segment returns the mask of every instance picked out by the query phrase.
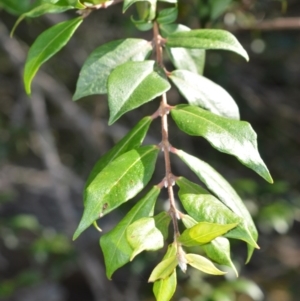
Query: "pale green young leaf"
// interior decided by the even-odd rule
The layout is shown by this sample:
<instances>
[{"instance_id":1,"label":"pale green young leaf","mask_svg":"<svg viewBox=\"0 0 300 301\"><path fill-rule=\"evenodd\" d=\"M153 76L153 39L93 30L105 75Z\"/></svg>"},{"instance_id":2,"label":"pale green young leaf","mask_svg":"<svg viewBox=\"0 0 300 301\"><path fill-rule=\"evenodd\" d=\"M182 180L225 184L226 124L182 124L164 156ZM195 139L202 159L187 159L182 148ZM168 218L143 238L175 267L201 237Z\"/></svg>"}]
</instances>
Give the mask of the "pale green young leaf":
<instances>
[{"instance_id":1,"label":"pale green young leaf","mask_svg":"<svg viewBox=\"0 0 300 301\"><path fill-rule=\"evenodd\" d=\"M159 11L156 21L160 24L169 24L174 22L175 21L176 21L178 14L178 9L177 7L173 7L171 8L167 8L160 11Z\"/></svg>"},{"instance_id":2,"label":"pale green young leaf","mask_svg":"<svg viewBox=\"0 0 300 301\"><path fill-rule=\"evenodd\" d=\"M164 238L162 234L156 226L154 218L149 217L145 217L138 220L133 223L127 228L126 235L127 240L129 244L133 250L130 260L131 261L140 253L143 251L152 251L157 250L163 247L164 243Z\"/></svg>"},{"instance_id":3,"label":"pale green young leaf","mask_svg":"<svg viewBox=\"0 0 300 301\"><path fill-rule=\"evenodd\" d=\"M247 235L252 241L247 241L248 245L248 253L247 262L249 261L255 248L259 248L257 244L258 233L251 216L249 212L242 201L238 195L229 183L214 169L210 165L194 156L188 154L181 150L177 150L176 153L199 178L207 187L214 194L229 208L236 214L242 218L242 220L238 227L233 230L237 230L240 226L249 234ZM230 237L230 231L227 235L227 237ZM245 239L245 234L241 233L244 237Z\"/></svg>"},{"instance_id":4,"label":"pale green young leaf","mask_svg":"<svg viewBox=\"0 0 300 301\"><path fill-rule=\"evenodd\" d=\"M102 169L119 156L123 154L132 149L139 147L143 141L146 135L150 125L153 119L149 116L146 116L137 123L118 143L104 155L99 159L93 168L86 182L86 187L89 185L102 170Z\"/></svg>"},{"instance_id":5,"label":"pale green young leaf","mask_svg":"<svg viewBox=\"0 0 300 301\"><path fill-rule=\"evenodd\" d=\"M108 100L110 112L109 124L113 123L125 113L138 107L145 103L150 101L159 96L170 89L170 84L164 75L164 71L160 68L156 66L154 61L145 61L143 62L128 62L119 66L113 70L108 79Z\"/></svg>"},{"instance_id":6,"label":"pale green young leaf","mask_svg":"<svg viewBox=\"0 0 300 301\"><path fill-rule=\"evenodd\" d=\"M174 270L171 274L171 275L164 279L161 279L154 282L153 288L153 292L157 301L169 301L175 293L177 285L177 280L176 269L174 269Z\"/></svg>"},{"instance_id":7,"label":"pale green young leaf","mask_svg":"<svg viewBox=\"0 0 300 301\"><path fill-rule=\"evenodd\" d=\"M185 256L188 262L188 264L201 271L208 274L217 275L222 275L226 274L226 273L216 268L212 262L206 258L200 255L194 254L186 254Z\"/></svg>"},{"instance_id":8,"label":"pale green young leaf","mask_svg":"<svg viewBox=\"0 0 300 301\"><path fill-rule=\"evenodd\" d=\"M153 214L155 203L160 192L160 188L158 186L154 186L126 215L112 230L105 234L100 238L100 244L103 251L104 258L106 269L106 274L109 280L111 278L112 274L119 268L129 262L131 257L133 253L133 249L129 244L126 238L126 231L130 225L141 218L146 217L154 215Z\"/></svg>"},{"instance_id":9,"label":"pale green young leaf","mask_svg":"<svg viewBox=\"0 0 300 301\"><path fill-rule=\"evenodd\" d=\"M243 164L257 173L270 183L273 183L272 178L267 168L259 154L257 144L257 136L251 126L248 122L221 117L195 106L185 105L177 105L171 112L173 118L179 128L186 133L193 136L202 136L215 148L220 151L234 156Z\"/></svg>"},{"instance_id":10,"label":"pale green young leaf","mask_svg":"<svg viewBox=\"0 0 300 301\"><path fill-rule=\"evenodd\" d=\"M226 236L232 238L242 240L246 242L254 247L257 247L257 243L253 242L253 238L247 229L242 221L243 218L238 215L231 210L220 201L210 194L204 189L198 185L180 176L176 181L176 182L180 189L178 194L184 208L190 216L194 218L198 222L202 222L204 221L212 223L222 224L239 223L238 226L233 229L226 234Z\"/></svg>"},{"instance_id":11,"label":"pale green young leaf","mask_svg":"<svg viewBox=\"0 0 300 301\"><path fill-rule=\"evenodd\" d=\"M235 37L229 32L224 30L216 29L199 29L186 32L180 32L174 33L168 36L165 44L169 47L197 48L200 49L218 49L232 51L242 56L248 61L249 59L247 52L245 50Z\"/></svg>"},{"instance_id":12,"label":"pale green young leaf","mask_svg":"<svg viewBox=\"0 0 300 301\"><path fill-rule=\"evenodd\" d=\"M239 111L238 107L233 99L227 91L207 78L203 76L199 75L187 70L174 70L169 77L171 80L179 90L183 97L192 105L198 106L211 112L218 115L234 119L240 119Z\"/></svg>"},{"instance_id":13,"label":"pale green young leaf","mask_svg":"<svg viewBox=\"0 0 300 301\"><path fill-rule=\"evenodd\" d=\"M45 31L36 39L34 43L31 47L29 51L25 65L24 74L24 82L26 93L29 94L31 93L31 83L36 73L42 64L48 60L61 49L65 46L83 20L81 16L58 24L50 28Z\"/></svg>"},{"instance_id":14,"label":"pale green young leaf","mask_svg":"<svg viewBox=\"0 0 300 301\"><path fill-rule=\"evenodd\" d=\"M104 168L86 188L85 197L86 197L84 211L79 225L72 238L75 239L97 219L110 212L125 202L132 198L146 186L151 178L155 167L155 164L159 150L156 146L151 145L131 150L118 157Z\"/></svg>"},{"instance_id":15,"label":"pale green young leaf","mask_svg":"<svg viewBox=\"0 0 300 301\"><path fill-rule=\"evenodd\" d=\"M198 222L190 216L186 214L185 213L182 217L181 215L181 219L183 223L186 228L190 228L196 225Z\"/></svg>"},{"instance_id":16,"label":"pale green young leaf","mask_svg":"<svg viewBox=\"0 0 300 301\"><path fill-rule=\"evenodd\" d=\"M173 64L177 69L181 69L190 71L194 73L202 75L204 70L205 62L205 50L201 49L195 49L179 48L181 47L174 48L166 47L166 51ZM166 37L172 33L179 32L190 31L189 27L179 24L161 24L160 29L163 36Z\"/></svg>"},{"instance_id":17,"label":"pale green young leaf","mask_svg":"<svg viewBox=\"0 0 300 301\"><path fill-rule=\"evenodd\" d=\"M172 256L162 261L155 267L150 276L148 282L154 282L160 279L165 279L172 274L176 267L178 263L177 256L175 255Z\"/></svg>"},{"instance_id":18,"label":"pale green young leaf","mask_svg":"<svg viewBox=\"0 0 300 301\"><path fill-rule=\"evenodd\" d=\"M157 301L169 301L175 292L177 284L176 269L174 269L172 273L167 277L164 279L160 279L155 281L153 287L153 291ZM176 256L177 252L177 247L176 243L173 243L168 246L168 250L163 258L163 260Z\"/></svg>"},{"instance_id":19,"label":"pale green young leaf","mask_svg":"<svg viewBox=\"0 0 300 301\"><path fill-rule=\"evenodd\" d=\"M217 237L222 235L234 228L238 225L238 223L226 224L219 224L204 222L200 222L194 226L188 229L187 229L179 236L178 241L184 245L184 246L189 247L205 244L211 241Z\"/></svg>"},{"instance_id":20,"label":"pale green young leaf","mask_svg":"<svg viewBox=\"0 0 300 301\"><path fill-rule=\"evenodd\" d=\"M228 239L224 237L217 237L209 243L207 244L202 245L201 247L205 252L208 257L215 262L221 265L223 265L231 267L234 271L237 277L238 277L238 273L231 259L230 254L230 243Z\"/></svg>"},{"instance_id":21,"label":"pale green young leaf","mask_svg":"<svg viewBox=\"0 0 300 301\"><path fill-rule=\"evenodd\" d=\"M124 39L110 42L102 45L93 51L85 62L80 72L78 81L77 82L76 91L73 97L73 100L77 100L82 97L95 94L103 94L107 93L107 79L112 70L118 66L128 61L143 61L149 56L152 50L152 45L148 41L141 39Z\"/></svg>"}]
</instances>

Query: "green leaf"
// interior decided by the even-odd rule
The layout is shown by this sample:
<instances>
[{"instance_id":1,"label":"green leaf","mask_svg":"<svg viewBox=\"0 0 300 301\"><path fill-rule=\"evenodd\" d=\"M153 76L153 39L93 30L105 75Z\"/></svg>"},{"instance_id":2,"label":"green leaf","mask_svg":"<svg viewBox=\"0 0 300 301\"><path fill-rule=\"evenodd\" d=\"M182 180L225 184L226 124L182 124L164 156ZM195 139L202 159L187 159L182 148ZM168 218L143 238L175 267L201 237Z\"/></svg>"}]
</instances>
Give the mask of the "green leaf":
<instances>
[{"instance_id":1,"label":"green leaf","mask_svg":"<svg viewBox=\"0 0 300 301\"><path fill-rule=\"evenodd\" d=\"M250 124L244 121L240 121L222 117L211 113L196 106L184 105L177 105L171 112L173 118L179 128L186 133L193 136L203 136L213 147L222 152L233 155L242 163L256 172L270 183L274 183L267 168L259 154L257 146L257 136Z\"/></svg>"},{"instance_id":2,"label":"green leaf","mask_svg":"<svg viewBox=\"0 0 300 301\"><path fill-rule=\"evenodd\" d=\"M155 223L156 228L162 233L164 240L166 240L168 236L168 232L169 226L171 219L170 215L166 212L162 212L160 213L154 217Z\"/></svg>"},{"instance_id":3,"label":"green leaf","mask_svg":"<svg viewBox=\"0 0 300 301\"><path fill-rule=\"evenodd\" d=\"M165 44L169 47L182 47L187 48L210 49L220 49L225 50L232 51L242 56L248 61L249 59L248 54L235 37L229 32L224 30L216 29L200 29L196 30L192 30L187 32L180 32L174 33L168 36Z\"/></svg>"},{"instance_id":4,"label":"green leaf","mask_svg":"<svg viewBox=\"0 0 300 301\"><path fill-rule=\"evenodd\" d=\"M61 49L65 46L83 20L81 16L77 18L60 23L52 27L45 31L39 36L31 47L29 51L25 65L24 76L24 81L25 89L27 94L31 94L31 83L36 73L42 64L48 60Z\"/></svg>"},{"instance_id":5,"label":"green leaf","mask_svg":"<svg viewBox=\"0 0 300 301\"><path fill-rule=\"evenodd\" d=\"M231 267L234 271L237 277L238 277L238 273L231 259L230 254L230 244L228 239L224 237L217 237L209 243L201 246L202 248L205 252L208 257L215 262L221 265L223 265Z\"/></svg>"},{"instance_id":6,"label":"green leaf","mask_svg":"<svg viewBox=\"0 0 300 301\"><path fill-rule=\"evenodd\" d=\"M198 222L190 216L185 214L182 217L181 215L181 219L183 223L186 228L190 228L196 225Z\"/></svg>"},{"instance_id":7,"label":"green leaf","mask_svg":"<svg viewBox=\"0 0 300 301\"><path fill-rule=\"evenodd\" d=\"M208 110L217 115L226 117L234 119L240 119L239 111L238 107L233 99L226 90L221 87L205 77L186 70L174 70L169 77L189 103L189 104L199 106L204 109Z\"/></svg>"},{"instance_id":8,"label":"green leaf","mask_svg":"<svg viewBox=\"0 0 300 301\"><path fill-rule=\"evenodd\" d=\"M154 282L160 279L165 279L171 275L175 269L178 263L177 256L175 255L172 256L162 261L155 267L150 276L148 282Z\"/></svg>"},{"instance_id":9,"label":"green leaf","mask_svg":"<svg viewBox=\"0 0 300 301\"><path fill-rule=\"evenodd\" d=\"M222 275L226 274L226 273L216 268L212 262L206 258L200 255L194 254L186 254L185 256L188 262L188 264L201 271L208 274L217 275Z\"/></svg>"},{"instance_id":10,"label":"green leaf","mask_svg":"<svg viewBox=\"0 0 300 301\"><path fill-rule=\"evenodd\" d=\"M174 270L171 274L171 275L164 279L161 279L154 282L153 288L153 292L157 301L169 301L175 293L177 285L177 280L176 269L174 269Z\"/></svg>"},{"instance_id":11,"label":"green leaf","mask_svg":"<svg viewBox=\"0 0 300 301\"><path fill-rule=\"evenodd\" d=\"M24 1L16 0L0 0L0 7L2 7L10 13L16 15L20 15L26 12L31 9L33 5L31 0L22 0Z\"/></svg>"},{"instance_id":12,"label":"green leaf","mask_svg":"<svg viewBox=\"0 0 300 301\"><path fill-rule=\"evenodd\" d=\"M126 231L131 224L141 218L153 215L154 207L155 203L160 192L160 188L158 186L154 186L126 215L111 231L104 235L100 239L100 244L103 251L107 277L111 279L112 274L119 268L129 262L133 252L132 248L129 244L126 238Z\"/></svg>"},{"instance_id":13,"label":"green leaf","mask_svg":"<svg viewBox=\"0 0 300 301\"><path fill-rule=\"evenodd\" d=\"M11 32L11 37L13 34L17 27L21 22L23 20L27 17L31 18L35 18L48 13L61 13L68 10L76 8L74 6L70 5L67 1L63 0L62 0L56 3L42 3L39 5L34 7L29 11L22 14L18 19L13 27L13 28Z\"/></svg>"},{"instance_id":14,"label":"green leaf","mask_svg":"<svg viewBox=\"0 0 300 301\"><path fill-rule=\"evenodd\" d=\"M150 251L158 250L164 246L164 238L161 232L157 229L154 218L145 217L138 220L133 223L127 228L126 235L127 240L133 250L130 260L131 261L140 253L145 250Z\"/></svg>"},{"instance_id":15,"label":"green leaf","mask_svg":"<svg viewBox=\"0 0 300 301\"><path fill-rule=\"evenodd\" d=\"M128 61L143 61L149 56L152 50L151 42L141 39L123 39L110 42L102 45L93 51L85 62L80 72L75 94L74 95L73 100L77 100L82 97L95 94L107 94L107 79L112 70L118 66Z\"/></svg>"},{"instance_id":16,"label":"green leaf","mask_svg":"<svg viewBox=\"0 0 300 301\"><path fill-rule=\"evenodd\" d=\"M162 69L155 66L155 61L145 61L143 62L128 62L121 65L113 70L108 79L108 98L110 113L109 125L113 123L125 113L138 107L145 103L150 101L159 96L170 89L170 83L166 80Z\"/></svg>"},{"instance_id":17,"label":"green leaf","mask_svg":"<svg viewBox=\"0 0 300 301\"><path fill-rule=\"evenodd\" d=\"M188 229L187 229L179 236L178 241L187 247L197 246L198 245L205 244L211 241L217 237L222 235L230 230L234 228L238 225L238 223L226 224L219 224L204 222L200 222L194 226Z\"/></svg>"},{"instance_id":18,"label":"green leaf","mask_svg":"<svg viewBox=\"0 0 300 301\"><path fill-rule=\"evenodd\" d=\"M251 216L249 212L238 195L228 182L215 170L211 166L197 158L188 154L181 150L177 150L176 153L189 167L199 178L207 187L213 193L229 208L236 214L242 218L242 220L238 227L233 230L238 230L239 227L242 227L244 231L240 233L241 239L245 240L248 244L248 253L247 262L249 261L252 255L254 248L259 248L257 244L258 233ZM226 236L230 237L231 230ZM249 234L245 236L245 230Z\"/></svg>"},{"instance_id":19,"label":"green leaf","mask_svg":"<svg viewBox=\"0 0 300 301\"><path fill-rule=\"evenodd\" d=\"M166 47L166 50L173 64L177 69L181 69L190 71L197 74L203 74L205 63L205 50L200 49L196 49L178 48L180 47L174 48ZM190 31L190 28L180 24L161 24L160 27L163 36L166 37L173 33L178 32Z\"/></svg>"},{"instance_id":20,"label":"green leaf","mask_svg":"<svg viewBox=\"0 0 300 301\"><path fill-rule=\"evenodd\" d=\"M150 125L153 119L149 116L146 116L138 122L136 126L131 129L117 144L98 160L96 164L93 168L88 178L86 183L86 187L89 185L102 170L102 169L119 156L131 150L140 146L144 139L146 135Z\"/></svg>"},{"instance_id":21,"label":"green leaf","mask_svg":"<svg viewBox=\"0 0 300 301\"><path fill-rule=\"evenodd\" d=\"M132 198L146 186L151 178L155 167L155 164L159 150L156 146L151 145L131 150L120 156L106 166L86 188L85 197L86 197L84 210L82 218L78 227L74 234L73 239L75 239L98 218L110 212L125 202Z\"/></svg>"},{"instance_id":22,"label":"green leaf","mask_svg":"<svg viewBox=\"0 0 300 301\"><path fill-rule=\"evenodd\" d=\"M223 224L238 223L240 224L225 235L229 237L242 240L256 247L257 246L252 237L245 228L243 222L241 224L242 218L236 214L212 195L207 192L206 190L182 177L181 177L176 180L176 182L180 189L178 194L184 208L188 213L193 218L198 222L202 222L204 221L212 223Z\"/></svg>"},{"instance_id":23,"label":"green leaf","mask_svg":"<svg viewBox=\"0 0 300 301\"><path fill-rule=\"evenodd\" d=\"M176 21L178 15L178 11L177 7L173 7L171 8L167 8L160 11L159 11L156 21L160 24L169 24L174 22L175 21Z\"/></svg>"},{"instance_id":24,"label":"green leaf","mask_svg":"<svg viewBox=\"0 0 300 301\"><path fill-rule=\"evenodd\" d=\"M175 292L177 284L176 269L174 269L172 273L167 277L165 279L161 279L157 280L154 282L153 291L157 301L169 301ZM172 257L176 256L177 252L177 247L176 243L173 243L168 246L168 249L163 259L163 260Z\"/></svg>"},{"instance_id":25,"label":"green leaf","mask_svg":"<svg viewBox=\"0 0 300 301\"><path fill-rule=\"evenodd\" d=\"M124 0L123 7L123 13L125 13L125 12L129 7L135 3L143 1L143 2L147 1L150 5L149 9L147 9L148 17L147 15L147 20L153 20L155 17L156 10L156 6L157 0Z\"/></svg>"}]
</instances>

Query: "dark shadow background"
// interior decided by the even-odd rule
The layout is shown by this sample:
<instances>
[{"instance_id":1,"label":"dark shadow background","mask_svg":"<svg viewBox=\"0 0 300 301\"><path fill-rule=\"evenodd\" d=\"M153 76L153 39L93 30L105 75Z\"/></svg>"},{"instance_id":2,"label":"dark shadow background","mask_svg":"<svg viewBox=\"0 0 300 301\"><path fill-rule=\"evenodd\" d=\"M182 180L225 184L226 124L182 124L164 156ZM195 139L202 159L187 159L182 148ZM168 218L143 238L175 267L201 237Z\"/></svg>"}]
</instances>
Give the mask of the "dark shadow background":
<instances>
[{"instance_id":1,"label":"dark shadow background","mask_svg":"<svg viewBox=\"0 0 300 301\"><path fill-rule=\"evenodd\" d=\"M125 16L121 14L121 4L106 9L94 12L83 23L68 45L41 68L34 81L32 99L25 95L22 82L22 74L28 48L41 32L52 25L75 16L72 12L24 20L17 29L12 40L8 35L18 17L0 9L0 278L0 300L25 301L104 301L108 300L145 301L153 300L152 285L147 284L149 273L163 255L163 251L139 255L135 260L115 273L112 282L106 279L99 242L99 233L91 227L75 243L70 240L82 214L82 191L84 182L97 159L103 154L145 115L154 113L158 105L157 100L125 115L113 126L107 127L108 113L106 96L91 96L73 103L72 96L80 68L91 51L105 42L124 37L144 37L151 40L151 32L137 32L127 17L135 11L130 9ZM200 1L184 1L180 6L179 21L193 28L201 26L228 27L237 37L250 54L250 63L231 53L212 51L208 53L205 75L227 89L239 105L242 119L250 122L257 133L260 152L272 174L276 184L269 185L230 156L216 152L203 139L188 137L177 130L170 121L171 144L207 161L225 176L234 186L242 197L253 216L260 232L259 244L261 249L256 251L250 263L245 267L246 249L244 244L232 241L232 257L240 272L240 278L236 280L230 271L226 277L209 277L192 270L187 274L178 273L179 285L173 300L184 301L298 301L300 292L300 197L299 193L300 157L299 146L300 104L300 28L273 30L256 30L251 20L263 21L300 16L300 1L252 1L235 1L228 11L213 22L209 21L209 11L199 14L196 8ZM112 228L138 198L103 218L101 225L104 232ZM159 143L160 130L159 120L152 124L146 143ZM173 174L182 175L196 181L183 164L173 157ZM167 94L171 104L185 102L173 89ZM164 172L159 162L153 183L160 182ZM162 193L158 207L162 208L165 200ZM248 28L243 30L241 24L247 24ZM201 1L204 7L210 1Z\"/></svg>"}]
</instances>

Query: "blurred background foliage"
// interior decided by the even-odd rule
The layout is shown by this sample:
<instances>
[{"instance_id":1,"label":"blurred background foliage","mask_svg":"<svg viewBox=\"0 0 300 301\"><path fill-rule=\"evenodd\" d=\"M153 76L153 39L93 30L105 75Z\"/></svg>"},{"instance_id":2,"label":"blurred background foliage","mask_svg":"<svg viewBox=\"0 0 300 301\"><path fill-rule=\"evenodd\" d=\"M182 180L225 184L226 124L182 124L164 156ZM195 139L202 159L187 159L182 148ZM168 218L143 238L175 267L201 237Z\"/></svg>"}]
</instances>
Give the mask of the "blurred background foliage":
<instances>
[{"instance_id":1,"label":"blurred background foliage","mask_svg":"<svg viewBox=\"0 0 300 301\"><path fill-rule=\"evenodd\" d=\"M34 82L32 99L26 96L22 84L22 71L28 48L41 32L52 25L77 15L73 12L24 20L17 29L12 40L8 35L18 17L39 1L23 0L0 0L0 264L0 299L16 301L104 301L108 300L149 301L154 300L151 294L152 286L147 283L148 275L164 252L142 254L115 274L112 281L106 280L101 252L98 245L99 233L91 228L73 244L71 237L82 212L82 191L85 180L94 163L143 116L153 112L158 104L154 102L126 115L114 126L108 128L106 96L90 96L75 103L71 100L80 68L91 51L103 43L119 38L136 36L151 39L151 32L136 32L128 17L136 12L132 9L123 17L120 4L92 13L84 22L67 47L43 66ZM203 27L226 28L235 34L250 54L249 64L229 53L213 51L208 52L205 75L227 89L239 104L242 118L250 122L258 134L259 149L275 180L274 186L267 184L229 156L214 151L204 140L189 137L177 131L171 122L171 143L205 159L227 177L242 197L254 218L260 233L259 242L260 247L249 264L244 266L246 251L245 244L232 241L232 256L241 276L236 278L231 270L225 277L209 277L191 268L186 275L179 273L179 286L173 301L298 301L300 292L300 194L299 190L300 168L299 136L300 112L300 2L296 0L184 0L179 4L179 21L193 28ZM107 231L121 218L137 199L127 203L101 221L102 228ZM159 144L160 125L154 121L147 140ZM174 159L174 173L193 178L182 164ZM173 104L184 101L173 89L168 95ZM153 183L160 181L163 173L159 166ZM160 198L159 207L163 208L165 201L163 193Z\"/></svg>"}]
</instances>

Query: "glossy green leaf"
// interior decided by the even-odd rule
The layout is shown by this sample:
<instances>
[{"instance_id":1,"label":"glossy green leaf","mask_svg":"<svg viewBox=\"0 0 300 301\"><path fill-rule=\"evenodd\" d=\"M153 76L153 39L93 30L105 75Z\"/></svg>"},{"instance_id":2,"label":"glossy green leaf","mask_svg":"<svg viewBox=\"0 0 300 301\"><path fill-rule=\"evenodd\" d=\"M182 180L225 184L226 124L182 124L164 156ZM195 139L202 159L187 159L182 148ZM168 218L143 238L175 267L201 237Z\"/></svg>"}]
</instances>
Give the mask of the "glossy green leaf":
<instances>
[{"instance_id":1,"label":"glossy green leaf","mask_svg":"<svg viewBox=\"0 0 300 301\"><path fill-rule=\"evenodd\" d=\"M148 41L141 39L124 39L110 42L102 45L93 51L85 62L80 72L75 93L73 99L75 100L88 95L99 94L103 94L107 93L107 79L112 70L118 66L128 61L143 61L149 56L152 50L152 45Z\"/></svg>"},{"instance_id":2,"label":"glossy green leaf","mask_svg":"<svg viewBox=\"0 0 300 301\"><path fill-rule=\"evenodd\" d=\"M195 157L188 154L181 150L177 150L176 153L189 167L199 178L207 187L213 193L229 208L236 214L242 218L242 220L238 227L233 230L237 231L239 227L242 227L244 231L240 233L242 239L248 243L248 253L247 262L249 261L252 255L254 248L258 248L257 243L258 233L251 216L249 212L240 198L235 191L227 181L215 170L209 165L203 161ZM225 236L230 237L230 232ZM249 234L245 236L245 230Z\"/></svg>"},{"instance_id":3,"label":"glossy green leaf","mask_svg":"<svg viewBox=\"0 0 300 301\"><path fill-rule=\"evenodd\" d=\"M182 177L179 177L176 182L180 189L178 194L184 208L192 218L193 218L198 222L202 222L204 221L212 223L223 224L237 223L240 224L225 235L231 238L239 239L244 241L257 248L256 242L253 242L253 237L249 233L242 222L242 218L236 214L212 195L207 192L206 190Z\"/></svg>"},{"instance_id":4,"label":"glossy green leaf","mask_svg":"<svg viewBox=\"0 0 300 301\"><path fill-rule=\"evenodd\" d=\"M143 62L128 62L119 66L113 70L108 79L108 98L110 113L109 125L113 123L125 113L138 107L145 103L150 101L159 96L170 89L170 85L164 75L164 71L160 68L156 66L154 61L145 61Z\"/></svg>"},{"instance_id":5,"label":"glossy green leaf","mask_svg":"<svg viewBox=\"0 0 300 301\"><path fill-rule=\"evenodd\" d=\"M138 220L133 223L127 228L126 235L127 240L133 250L130 260L132 261L134 258L136 256L143 251L152 251L160 249L164 246L164 238L161 232L157 229L154 218L145 217Z\"/></svg>"},{"instance_id":6,"label":"glossy green leaf","mask_svg":"<svg viewBox=\"0 0 300 301\"><path fill-rule=\"evenodd\" d=\"M267 168L259 154L257 146L257 136L250 124L244 121L240 121L222 117L211 113L196 106L184 105L177 105L171 112L173 118L179 128L186 133L193 136L203 136L213 147L222 152L233 155L242 163L256 172L268 182L273 183L272 178Z\"/></svg>"},{"instance_id":7,"label":"glossy green leaf","mask_svg":"<svg viewBox=\"0 0 300 301\"><path fill-rule=\"evenodd\" d=\"M133 250L129 244L126 238L126 231L129 226L134 222L141 218L153 215L155 203L160 192L160 187L154 186L126 215L111 231L104 235L100 239L100 244L103 251L107 277L111 279L112 274L119 268L129 262L132 256Z\"/></svg>"},{"instance_id":8,"label":"glossy green leaf","mask_svg":"<svg viewBox=\"0 0 300 301\"><path fill-rule=\"evenodd\" d=\"M171 8L167 8L160 11L159 11L156 21L160 24L169 24L174 22L175 21L176 21L178 15L178 11L177 7L173 7Z\"/></svg>"},{"instance_id":9,"label":"glossy green leaf","mask_svg":"<svg viewBox=\"0 0 300 301\"><path fill-rule=\"evenodd\" d=\"M123 154L132 149L139 147L143 141L146 135L152 120L151 116L147 116L142 119L111 149L97 161L96 165L93 168L88 178L86 183L86 187L89 185L102 170L102 169L119 156Z\"/></svg>"},{"instance_id":10,"label":"glossy green leaf","mask_svg":"<svg viewBox=\"0 0 300 301\"><path fill-rule=\"evenodd\" d=\"M86 198L84 211L79 225L72 238L75 239L97 219L110 212L125 202L132 198L146 186L151 178L155 167L155 164L159 150L156 146L147 146L131 150L120 156L106 166L86 188L85 195Z\"/></svg>"},{"instance_id":11,"label":"glossy green leaf","mask_svg":"<svg viewBox=\"0 0 300 301\"><path fill-rule=\"evenodd\" d=\"M192 105L198 106L211 112L218 115L234 119L240 119L239 111L238 107L233 99L226 90L221 87L205 77L186 70L174 70L169 77L171 80L179 90L183 97Z\"/></svg>"},{"instance_id":12,"label":"glossy green leaf","mask_svg":"<svg viewBox=\"0 0 300 301\"><path fill-rule=\"evenodd\" d=\"M190 49L177 47L175 48L166 47L166 50L173 64L177 69L181 69L190 71L197 74L203 74L205 63L205 50L201 49ZM163 36L166 37L172 34L178 32L190 31L190 28L180 24L161 24L160 29Z\"/></svg>"},{"instance_id":13,"label":"glossy green leaf","mask_svg":"<svg viewBox=\"0 0 300 301\"><path fill-rule=\"evenodd\" d=\"M179 236L178 241L187 247L197 246L198 245L205 244L211 241L217 237L222 235L234 228L238 225L237 223L227 224L219 224L204 222L200 222L194 226L188 229L187 229Z\"/></svg>"},{"instance_id":14,"label":"glossy green leaf","mask_svg":"<svg viewBox=\"0 0 300 301\"><path fill-rule=\"evenodd\" d=\"M11 33L12 36L17 27L21 22L23 20L27 17L31 18L35 18L48 13L61 13L68 10L76 8L65 0L61 0L54 3L47 3L43 2L39 5L35 6L30 10L24 13L19 17L14 26Z\"/></svg>"},{"instance_id":15,"label":"glossy green leaf","mask_svg":"<svg viewBox=\"0 0 300 301\"><path fill-rule=\"evenodd\" d=\"M199 29L186 32L179 32L171 34L167 38L166 45L169 47L199 48L200 49L218 49L232 51L242 56L248 61L249 59L248 54L235 37L229 32L224 30L216 29Z\"/></svg>"},{"instance_id":16,"label":"glossy green leaf","mask_svg":"<svg viewBox=\"0 0 300 301\"><path fill-rule=\"evenodd\" d=\"M24 82L26 93L29 94L31 93L31 83L36 73L42 64L48 60L62 48L65 46L83 20L81 16L58 24L45 31L36 39L34 43L31 47L28 54L25 66L24 75Z\"/></svg>"},{"instance_id":17,"label":"glossy green leaf","mask_svg":"<svg viewBox=\"0 0 300 301\"><path fill-rule=\"evenodd\" d=\"M231 267L234 271L237 277L238 277L238 273L231 259L230 254L230 243L228 239L224 237L217 237L209 243L201 246L202 248L205 252L208 257L215 262L221 265L223 265Z\"/></svg>"},{"instance_id":18,"label":"glossy green leaf","mask_svg":"<svg viewBox=\"0 0 300 301\"><path fill-rule=\"evenodd\" d=\"M208 274L217 275L222 275L226 274L226 273L216 268L212 262L206 258L200 255L194 254L186 254L185 256L188 262L188 264L201 271Z\"/></svg>"},{"instance_id":19,"label":"glossy green leaf","mask_svg":"<svg viewBox=\"0 0 300 301\"><path fill-rule=\"evenodd\" d=\"M165 279L172 274L176 267L178 263L177 256L175 255L161 261L156 267L155 267L150 276L148 282L154 282L160 279Z\"/></svg>"}]
</instances>

